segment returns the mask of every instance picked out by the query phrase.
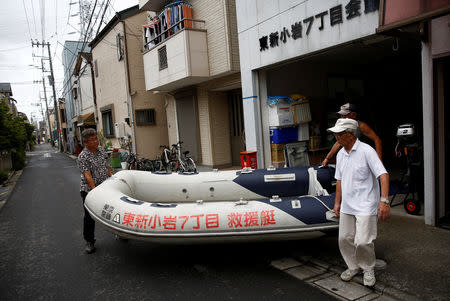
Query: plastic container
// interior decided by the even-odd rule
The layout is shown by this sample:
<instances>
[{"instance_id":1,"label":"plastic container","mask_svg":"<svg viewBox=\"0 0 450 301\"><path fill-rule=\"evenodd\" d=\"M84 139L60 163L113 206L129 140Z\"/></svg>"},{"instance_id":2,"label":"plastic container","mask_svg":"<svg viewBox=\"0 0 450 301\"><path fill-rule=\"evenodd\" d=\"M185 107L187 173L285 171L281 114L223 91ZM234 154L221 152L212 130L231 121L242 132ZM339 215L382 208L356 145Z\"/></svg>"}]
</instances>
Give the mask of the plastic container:
<instances>
[{"instance_id":1,"label":"plastic container","mask_svg":"<svg viewBox=\"0 0 450 301\"><path fill-rule=\"evenodd\" d=\"M240 152L241 164L241 168L249 167L253 169L257 169L257 152L255 151L242 151L244 152Z\"/></svg>"},{"instance_id":2,"label":"plastic container","mask_svg":"<svg viewBox=\"0 0 450 301\"><path fill-rule=\"evenodd\" d=\"M290 127L270 127L270 143L273 144L281 144L298 141L298 130L297 126L294 126Z\"/></svg>"}]
</instances>

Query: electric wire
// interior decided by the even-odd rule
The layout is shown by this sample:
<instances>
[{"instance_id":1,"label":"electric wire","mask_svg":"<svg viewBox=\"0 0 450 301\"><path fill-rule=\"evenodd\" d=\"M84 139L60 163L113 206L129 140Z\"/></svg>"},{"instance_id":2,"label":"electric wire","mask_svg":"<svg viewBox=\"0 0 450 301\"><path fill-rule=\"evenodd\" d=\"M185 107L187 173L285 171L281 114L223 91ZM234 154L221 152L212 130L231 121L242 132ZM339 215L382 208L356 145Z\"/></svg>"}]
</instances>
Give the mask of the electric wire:
<instances>
[{"instance_id":1,"label":"electric wire","mask_svg":"<svg viewBox=\"0 0 450 301\"><path fill-rule=\"evenodd\" d=\"M37 33L37 29L36 22L35 18L34 9L33 1L31 0L30 3L31 1L32 8L33 20L35 32L35 36L37 37L38 36Z\"/></svg>"},{"instance_id":2,"label":"electric wire","mask_svg":"<svg viewBox=\"0 0 450 301\"><path fill-rule=\"evenodd\" d=\"M28 29L30 40L32 39L31 31L30 29L30 25L26 9L24 0L22 0L24 11L27 23Z\"/></svg>"},{"instance_id":3,"label":"electric wire","mask_svg":"<svg viewBox=\"0 0 450 301\"><path fill-rule=\"evenodd\" d=\"M88 37L89 28L90 28L92 20L95 10L98 1L96 0L94 4L94 8L93 8L89 18L88 27L87 25L86 31L84 34L84 39L82 44L81 45L82 47L80 51L78 51L78 44L77 47L77 52L83 52L85 47L86 47L86 41ZM70 76L67 80L63 85L63 87L57 92L60 93L64 88L64 91L66 87L69 82L71 81L72 75L70 75ZM71 68L75 59L78 56L73 56L73 57L70 64L69 63L68 68ZM68 93L67 92L63 94L65 95L64 96ZM98 14L96 19L97 21L98 16ZM95 20L94 23L96 22Z\"/></svg>"}]
</instances>

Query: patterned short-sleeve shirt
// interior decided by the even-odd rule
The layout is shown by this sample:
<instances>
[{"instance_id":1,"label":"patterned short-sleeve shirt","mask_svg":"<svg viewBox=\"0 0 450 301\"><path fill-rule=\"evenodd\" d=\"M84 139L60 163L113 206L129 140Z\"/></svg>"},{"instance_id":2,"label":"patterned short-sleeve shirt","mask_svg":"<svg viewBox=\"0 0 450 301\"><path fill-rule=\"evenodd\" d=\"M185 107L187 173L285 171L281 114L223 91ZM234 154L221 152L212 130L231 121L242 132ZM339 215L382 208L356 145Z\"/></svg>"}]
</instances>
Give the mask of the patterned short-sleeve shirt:
<instances>
[{"instance_id":1,"label":"patterned short-sleeve shirt","mask_svg":"<svg viewBox=\"0 0 450 301\"><path fill-rule=\"evenodd\" d=\"M90 172L94 181L95 186L99 185L108 178L108 168L110 168L110 165L106 151L102 147L98 147L98 150L96 154L93 153L86 148L80 153L77 160L77 164L79 169L81 173L81 178L80 191L90 192L90 188L83 174L85 172Z\"/></svg>"}]
</instances>

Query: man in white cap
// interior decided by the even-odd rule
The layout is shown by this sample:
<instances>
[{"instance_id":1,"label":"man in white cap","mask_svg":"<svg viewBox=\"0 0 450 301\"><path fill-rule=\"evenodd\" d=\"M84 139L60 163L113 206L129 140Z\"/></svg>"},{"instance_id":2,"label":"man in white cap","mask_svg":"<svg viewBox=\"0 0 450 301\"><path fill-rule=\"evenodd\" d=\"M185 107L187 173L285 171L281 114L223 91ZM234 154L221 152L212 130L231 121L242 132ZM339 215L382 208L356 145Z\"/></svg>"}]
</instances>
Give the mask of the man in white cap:
<instances>
[{"instance_id":1,"label":"man in white cap","mask_svg":"<svg viewBox=\"0 0 450 301\"><path fill-rule=\"evenodd\" d=\"M377 217L384 222L389 217L390 209L388 197L389 185L389 176L379 157L372 147L356 138L355 133L358 124L355 120L348 118L337 119L335 126L327 130L333 134L342 148L338 153L335 175L337 182L334 209L335 214L340 217L339 226L339 248L348 268L341 275L341 280L350 281L357 273L364 272L364 285L373 286L376 282L374 271L376 256L373 242L377 235ZM381 200L380 197L380 187L381 186ZM379 187L378 178L381 185Z\"/></svg>"},{"instance_id":2,"label":"man in white cap","mask_svg":"<svg viewBox=\"0 0 450 301\"><path fill-rule=\"evenodd\" d=\"M359 139L362 134L370 139L374 142L376 151L381 161L382 159L382 144L381 140L373 130L368 124L362 121L357 120L357 109L355 104L350 103L346 103L340 107L340 111L336 113L343 118L349 118L357 121L357 128L355 132L355 136ZM328 163L338 151L341 147L341 146L337 141L321 163L325 167Z\"/></svg>"}]
</instances>

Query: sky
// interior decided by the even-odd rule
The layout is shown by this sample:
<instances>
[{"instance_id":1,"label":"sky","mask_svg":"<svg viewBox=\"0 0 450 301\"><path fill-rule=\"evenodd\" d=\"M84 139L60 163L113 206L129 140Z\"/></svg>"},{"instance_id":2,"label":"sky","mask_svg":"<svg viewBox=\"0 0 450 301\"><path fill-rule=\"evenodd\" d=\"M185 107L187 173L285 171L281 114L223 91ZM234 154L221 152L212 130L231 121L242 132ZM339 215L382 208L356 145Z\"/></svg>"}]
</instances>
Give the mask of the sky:
<instances>
[{"instance_id":1,"label":"sky","mask_svg":"<svg viewBox=\"0 0 450 301\"><path fill-rule=\"evenodd\" d=\"M40 102L45 110L45 102L40 99L44 97L43 90L41 64L41 56L48 58L48 52L46 47L44 54L42 47L32 47L31 41L50 42L52 60L56 85L56 96L60 97L64 80L62 60L62 53L64 41L69 40L75 41L82 40L80 36L79 0L1 0L0 19L0 82L7 82L11 83L13 98L17 100L17 109L28 116L29 120L43 120ZM109 7L106 13L103 25L108 22L116 12L138 4L139 0L98 0L96 9L101 8L109 1ZM52 92L51 87L46 79L47 96L49 107L53 107ZM48 59L44 59L45 69L49 70ZM95 0L83 0L91 2L93 7ZM45 79L49 76L50 72L45 72ZM95 26L96 29L101 18L98 18L98 22Z\"/></svg>"}]
</instances>

